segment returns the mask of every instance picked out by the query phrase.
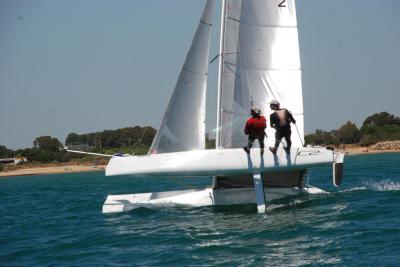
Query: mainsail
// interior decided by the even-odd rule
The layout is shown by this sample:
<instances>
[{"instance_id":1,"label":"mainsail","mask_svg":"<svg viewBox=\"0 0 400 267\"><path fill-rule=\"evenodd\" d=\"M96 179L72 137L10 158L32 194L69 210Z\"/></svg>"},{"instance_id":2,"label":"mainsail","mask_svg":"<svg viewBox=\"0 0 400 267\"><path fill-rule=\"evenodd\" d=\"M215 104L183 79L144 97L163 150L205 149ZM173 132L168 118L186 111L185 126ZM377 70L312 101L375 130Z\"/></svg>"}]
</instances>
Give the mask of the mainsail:
<instances>
[{"instance_id":1,"label":"mainsail","mask_svg":"<svg viewBox=\"0 0 400 267\"><path fill-rule=\"evenodd\" d=\"M152 143L149 153L162 153L184 151L199 149L204 149L205 145L205 107L206 89L208 66L211 28L214 5L214 0L208 0L207 2L199 24L180 74L178 80L159 129Z\"/></svg>"},{"instance_id":2,"label":"mainsail","mask_svg":"<svg viewBox=\"0 0 400 267\"><path fill-rule=\"evenodd\" d=\"M221 58L222 62L221 71L220 100L218 114L217 146L223 148L239 148L247 143L246 137L243 133L243 127L249 115L251 107L259 107L268 120L271 112L269 105L270 101L274 99L279 101L281 105L291 111L297 122L297 130L292 130L292 141L294 146L301 146L304 135L303 104L302 95L300 61L296 13L294 0L225 0L222 23L223 37L221 43ZM274 140L274 130L268 127L268 143L272 144Z\"/></svg>"}]
</instances>

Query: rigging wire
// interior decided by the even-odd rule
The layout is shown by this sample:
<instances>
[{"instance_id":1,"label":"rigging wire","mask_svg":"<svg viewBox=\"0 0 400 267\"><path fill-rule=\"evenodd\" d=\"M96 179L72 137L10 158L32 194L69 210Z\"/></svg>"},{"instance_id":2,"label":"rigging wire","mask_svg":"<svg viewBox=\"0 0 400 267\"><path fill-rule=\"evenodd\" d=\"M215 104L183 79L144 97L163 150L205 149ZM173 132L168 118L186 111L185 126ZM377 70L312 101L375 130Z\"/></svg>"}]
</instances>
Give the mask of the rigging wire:
<instances>
[{"instance_id":1,"label":"rigging wire","mask_svg":"<svg viewBox=\"0 0 400 267\"><path fill-rule=\"evenodd\" d=\"M144 136L147 130L147 127L144 127L144 130L142 135L141 138L140 137L137 141L139 142L136 144L141 144L144 138Z\"/></svg>"},{"instance_id":2,"label":"rigging wire","mask_svg":"<svg viewBox=\"0 0 400 267\"><path fill-rule=\"evenodd\" d=\"M305 145L301 137L300 133L296 124L294 124L295 127L298 135L302 144L303 147L305 147Z\"/></svg>"}]
</instances>

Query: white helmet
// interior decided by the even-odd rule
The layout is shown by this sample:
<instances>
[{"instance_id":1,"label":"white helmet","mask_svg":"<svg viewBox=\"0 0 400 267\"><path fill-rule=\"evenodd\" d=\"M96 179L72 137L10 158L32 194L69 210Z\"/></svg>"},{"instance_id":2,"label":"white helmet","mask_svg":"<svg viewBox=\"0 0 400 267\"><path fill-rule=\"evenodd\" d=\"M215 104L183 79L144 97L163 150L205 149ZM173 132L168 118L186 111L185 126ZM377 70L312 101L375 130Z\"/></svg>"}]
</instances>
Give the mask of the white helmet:
<instances>
[{"instance_id":1,"label":"white helmet","mask_svg":"<svg viewBox=\"0 0 400 267\"><path fill-rule=\"evenodd\" d=\"M275 106L279 107L280 105L279 101L275 100L273 100L270 102L270 106Z\"/></svg>"}]
</instances>

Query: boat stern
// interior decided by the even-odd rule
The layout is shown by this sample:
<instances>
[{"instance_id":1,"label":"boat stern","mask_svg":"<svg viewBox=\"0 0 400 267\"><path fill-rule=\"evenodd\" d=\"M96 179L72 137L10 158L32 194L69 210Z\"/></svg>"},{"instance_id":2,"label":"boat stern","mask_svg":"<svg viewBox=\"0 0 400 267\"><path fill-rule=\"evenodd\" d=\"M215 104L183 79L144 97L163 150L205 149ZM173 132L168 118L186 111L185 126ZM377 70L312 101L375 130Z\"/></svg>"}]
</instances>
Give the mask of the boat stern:
<instances>
[{"instance_id":1,"label":"boat stern","mask_svg":"<svg viewBox=\"0 0 400 267\"><path fill-rule=\"evenodd\" d=\"M333 171L333 182L334 186L340 186L340 185L342 181L344 170L343 172L344 166L344 153L336 151L333 152L334 154Z\"/></svg>"}]
</instances>

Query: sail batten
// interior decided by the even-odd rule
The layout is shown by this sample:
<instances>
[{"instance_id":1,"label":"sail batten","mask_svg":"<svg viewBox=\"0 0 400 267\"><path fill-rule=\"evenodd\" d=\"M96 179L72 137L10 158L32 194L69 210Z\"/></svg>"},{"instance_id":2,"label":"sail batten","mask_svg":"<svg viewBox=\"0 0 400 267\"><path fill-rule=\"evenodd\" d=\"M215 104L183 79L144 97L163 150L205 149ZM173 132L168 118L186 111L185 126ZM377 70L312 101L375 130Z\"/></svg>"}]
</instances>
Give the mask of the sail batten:
<instances>
[{"instance_id":1,"label":"sail batten","mask_svg":"<svg viewBox=\"0 0 400 267\"><path fill-rule=\"evenodd\" d=\"M228 66L233 66L238 68L247 70L270 71L282 71L293 70L297 71L302 69L300 68L275 68L265 69L259 68L261 69L251 68L247 68L240 65L235 64L230 62L225 62L225 65Z\"/></svg>"},{"instance_id":2,"label":"sail batten","mask_svg":"<svg viewBox=\"0 0 400 267\"><path fill-rule=\"evenodd\" d=\"M201 18L175 87L162 121L161 125L152 143L149 153L164 153L184 151L200 149L204 149L205 145L205 103L209 53L211 32L214 4L214 0L208 0L206 4Z\"/></svg>"},{"instance_id":3,"label":"sail batten","mask_svg":"<svg viewBox=\"0 0 400 267\"><path fill-rule=\"evenodd\" d=\"M265 28L297 28L297 25L267 25L255 24L251 24L247 22L241 20L233 17L229 17L228 15L227 19L243 24L244 24L256 27Z\"/></svg>"}]
</instances>

